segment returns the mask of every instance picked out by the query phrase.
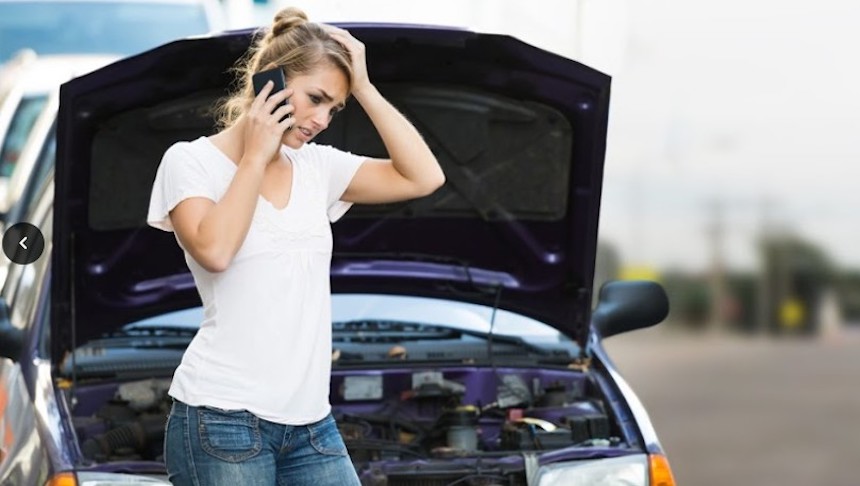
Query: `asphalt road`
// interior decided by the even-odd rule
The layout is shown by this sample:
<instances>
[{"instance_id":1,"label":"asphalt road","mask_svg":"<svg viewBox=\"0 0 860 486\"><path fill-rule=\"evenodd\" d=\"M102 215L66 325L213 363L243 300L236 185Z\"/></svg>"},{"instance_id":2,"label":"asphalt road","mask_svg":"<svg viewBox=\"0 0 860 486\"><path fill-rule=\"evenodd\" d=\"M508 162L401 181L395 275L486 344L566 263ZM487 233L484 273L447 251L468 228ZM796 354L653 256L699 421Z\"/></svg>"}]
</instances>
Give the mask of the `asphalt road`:
<instances>
[{"instance_id":1,"label":"asphalt road","mask_svg":"<svg viewBox=\"0 0 860 486\"><path fill-rule=\"evenodd\" d=\"M684 486L769 485L792 485L843 486L860 484L860 333L853 331L816 339L776 339L680 334L655 328L606 339L605 346L621 372L637 393L649 412L660 440L667 452L677 483Z\"/></svg>"}]
</instances>

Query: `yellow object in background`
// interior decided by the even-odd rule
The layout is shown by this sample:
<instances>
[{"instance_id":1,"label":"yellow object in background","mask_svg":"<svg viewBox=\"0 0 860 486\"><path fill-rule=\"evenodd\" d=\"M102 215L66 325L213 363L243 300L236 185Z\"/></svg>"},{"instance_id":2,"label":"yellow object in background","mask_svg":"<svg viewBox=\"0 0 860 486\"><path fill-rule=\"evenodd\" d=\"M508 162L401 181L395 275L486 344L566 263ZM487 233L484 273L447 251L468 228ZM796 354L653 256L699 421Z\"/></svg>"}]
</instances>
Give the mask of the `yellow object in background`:
<instances>
[{"instance_id":1,"label":"yellow object in background","mask_svg":"<svg viewBox=\"0 0 860 486\"><path fill-rule=\"evenodd\" d=\"M796 298L787 298L781 305L779 311L779 321L781 327L791 329L797 329L802 323L805 317L806 311L803 302Z\"/></svg>"},{"instance_id":2,"label":"yellow object in background","mask_svg":"<svg viewBox=\"0 0 860 486\"><path fill-rule=\"evenodd\" d=\"M619 273L619 280L642 280L659 281L659 273L654 267L646 265L632 265L630 266L626 266L621 269Z\"/></svg>"}]
</instances>

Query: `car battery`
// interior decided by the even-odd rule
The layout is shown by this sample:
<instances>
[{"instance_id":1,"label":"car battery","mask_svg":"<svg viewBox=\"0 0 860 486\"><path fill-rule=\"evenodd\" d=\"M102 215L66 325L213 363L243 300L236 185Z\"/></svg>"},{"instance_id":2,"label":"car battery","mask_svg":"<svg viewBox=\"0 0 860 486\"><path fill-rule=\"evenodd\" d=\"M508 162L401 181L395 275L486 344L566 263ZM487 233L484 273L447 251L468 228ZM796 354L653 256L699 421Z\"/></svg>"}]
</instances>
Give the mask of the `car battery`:
<instances>
[{"instance_id":1,"label":"car battery","mask_svg":"<svg viewBox=\"0 0 860 486\"><path fill-rule=\"evenodd\" d=\"M608 439L610 435L608 416L601 414L592 414L590 415L578 415L565 417L564 421L569 428L572 441L576 444L584 442L590 439Z\"/></svg>"},{"instance_id":2,"label":"car battery","mask_svg":"<svg viewBox=\"0 0 860 486\"><path fill-rule=\"evenodd\" d=\"M505 426L502 431L501 436L501 448L504 450L551 450L570 446L574 444L571 438L570 430L564 429L557 429L552 431L548 431L532 426L521 427Z\"/></svg>"}]
</instances>

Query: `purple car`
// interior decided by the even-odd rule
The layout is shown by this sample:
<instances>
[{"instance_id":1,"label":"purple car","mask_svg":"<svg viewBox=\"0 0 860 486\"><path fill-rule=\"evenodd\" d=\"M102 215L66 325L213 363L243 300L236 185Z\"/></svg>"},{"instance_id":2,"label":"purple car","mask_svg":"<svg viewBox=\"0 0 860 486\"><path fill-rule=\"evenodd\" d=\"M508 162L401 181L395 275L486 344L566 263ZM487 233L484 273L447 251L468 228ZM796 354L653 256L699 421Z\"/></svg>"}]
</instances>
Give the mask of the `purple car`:
<instances>
[{"instance_id":1,"label":"purple car","mask_svg":"<svg viewBox=\"0 0 860 486\"><path fill-rule=\"evenodd\" d=\"M331 274L333 297L333 349L330 399L337 422L363 485L674 485L668 462L643 407L602 349L601 338L661 323L669 308L661 286L646 281L606 283L592 311L598 219L606 139L610 78L584 65L538 49L511 37L424 26L344 25L367 46L369 74L385 96L416 124L442 165L448 182L432 196L397 204L355 207L333 227L335 244ZM162 445L171 376L201 319L200 299L175 237L144 224L151 186L161 155L170 144L214 133L211 108L232 82L229 69L250 44L251 31L180 40L117 62L62 86L57 131L56 166L25 219L43 229L46 253L32 265L11 265L0 308L0 484L77 485L166 484ZM352 101L316 142L375 157L385 157L385 148L360 106Z\"/></svg>"}]
</instances>

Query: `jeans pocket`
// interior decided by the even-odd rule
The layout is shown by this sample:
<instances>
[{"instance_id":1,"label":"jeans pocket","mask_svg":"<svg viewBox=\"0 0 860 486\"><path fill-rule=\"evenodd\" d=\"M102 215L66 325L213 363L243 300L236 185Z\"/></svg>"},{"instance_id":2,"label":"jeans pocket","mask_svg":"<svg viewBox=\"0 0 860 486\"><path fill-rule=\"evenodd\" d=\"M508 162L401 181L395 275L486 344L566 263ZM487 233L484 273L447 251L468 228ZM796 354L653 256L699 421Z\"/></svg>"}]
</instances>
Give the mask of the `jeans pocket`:
<instances>
[{"instance_id":1,"label":"jeans pocket","mask_svg":"<svg viewBox=\"0 0 860 486\"><path fill-rule=\"evenodd\" d=\"M311 445L320 453L325 455L346 456L348 455L347 449L340 434L335 421L331 415L329 415L321 421L308 426Z\"/></svg>"},{"instance_id":2,"label":"jeans pocket","mask_svg":"<svg viewBox=\"0 0 860 486\"><path fill-rule=\"evenodd\" d=\"M262 448L262 440L259 425L259 419L251 413L245 410L229 411L205 407L199 407L198 414L200 442L204 451L214 457L227 462L242 462L259 454Z\"/></svg>"}]
</instances>

